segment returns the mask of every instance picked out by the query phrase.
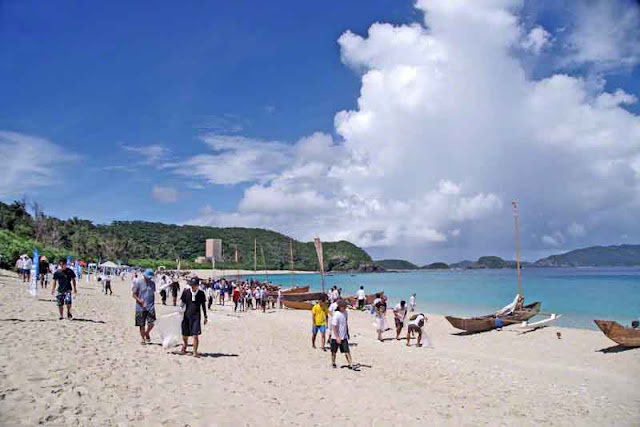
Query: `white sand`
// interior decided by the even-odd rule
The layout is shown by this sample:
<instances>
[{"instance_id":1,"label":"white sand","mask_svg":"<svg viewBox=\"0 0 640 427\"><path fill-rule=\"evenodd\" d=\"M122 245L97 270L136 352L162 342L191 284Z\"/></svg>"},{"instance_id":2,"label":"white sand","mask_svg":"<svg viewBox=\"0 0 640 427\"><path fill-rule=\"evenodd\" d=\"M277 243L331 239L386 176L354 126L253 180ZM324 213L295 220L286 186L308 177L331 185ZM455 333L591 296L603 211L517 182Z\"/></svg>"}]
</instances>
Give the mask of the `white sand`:
<instances>
[{"instance_id":1,"label":"white sand","mask_svg":"<svg viewBox=\"0 0 640 427\"><path fill-rule=\"evenodd\" d=\"M403 341L376 342L369 315L359 312L350 313L354 362L372 366L357 372L331 368L329 354L310 348L310 313L282 310L233 314L228 307L215 309L202 337L203 359L171 354L158 345L141 346L134 323L134 307L127 282L114 282L115 297L101 295L98 283L81 283L74 308L77 321L59 320L51 294L40 294L37 300L27 295L26 286L4 273L0 278L0 349L0 425L34 425L40 422L50 425L280 425L284 424L351 425L640 425L640 348L608 354L597 351L616 345L596 331L550 328L520 335L513 329L459 337L442 316L430 315L427 331L434 344L433 348L406 348ZM159 315L174 308L158 306ZM556 338L556 331L562 331L562 340ZM339 366L345 359L338 354Z\"/></svg>"}]
</instances>

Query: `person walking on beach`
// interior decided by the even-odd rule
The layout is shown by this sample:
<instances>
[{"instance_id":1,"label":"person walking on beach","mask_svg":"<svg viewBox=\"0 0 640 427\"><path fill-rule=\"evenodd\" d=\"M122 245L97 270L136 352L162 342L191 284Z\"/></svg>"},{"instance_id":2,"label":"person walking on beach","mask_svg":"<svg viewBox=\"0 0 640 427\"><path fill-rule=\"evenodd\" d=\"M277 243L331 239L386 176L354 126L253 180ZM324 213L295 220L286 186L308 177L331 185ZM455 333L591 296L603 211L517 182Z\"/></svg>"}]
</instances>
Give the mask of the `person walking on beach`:
<instances>
[{"instance_id":1,"label":"person walking on beach","mask_svg":"<svg viewBox=\"0 0 640 427\"><path fill-rule=\"evenodd\" d=\"M112 277L110 272L108 272L104 279L104 286L105 294L106 296L108 291L111 295L113 295L112 288Z\"/></svg>"},{"instance_id":2,"label":"person walking on beach","mask_svg":"<svg viewBox=\"0 0 640 427\"><path fill-rule=\"evenodd\" d=\"M417 343L417 347L421 347L422 345L423 329L422 329L427 319L424 314L420 313L411 317L408 325L407 336L407 341L406 346L410 346L410 338L413 333L418 333Z\"/></svg>"},{"instance_id":3,"label":"person walking on beach","mask_svg":"<svg viewBox=\"0 0 640 427\"><path fill-rule=\"evenodd\" d=\"M336 361L336 356L339 348L342 354L344 354L347 360L349 369L353 369L352 359L348 341L349 337L347 307L347 302L344 300L339 300L337 303L338 310L333 315L332 323L333 337L330 344L332 364L333 368L337 368Z\"/></svg>"},{"instance_id":4,"label":"person walking on beach","mask_svg":"<svg viewBox=\"0 0 640 427\"><path fill-rule=\"evenodd\" d=\"M387 328L386 323L386 311L387 307L385 302L382 300L375 305L374 320L374 325L376 328L377 335L377 339L383 343L382 334Z\"/></svg>"},{"instance_id":5,"label":"person walking on beach","mask_svg":"<svg viewBox=\"0 0 640 427\"><path fill-rule=\"evenodd\" d=\"M170 286L173 302L173 306L177 306L177 299L180 287L179 283L178 278L174 276L172 279L172 282Z\"/></svg>"},{"instance_id":6,"label":"person walking on beach","mask_svg":"<svg viewBox=\"0 0 640 427\"><path fill-rule=\"evenodd\" d=\"M72 296L71 292L73 289L74 296L77 295L76 280L76 276L72 269L67 268L66 261L64 258L59 261L59 268L53 276L53 280L51 294L52 296L57 288L56 300L59 311L59 320L63 320L63 306L66 305L67 309L67 316L69 320L73 318L71 311L72 305Z\"/></svg>"},{"instance_id":7,"label":"person walking on beach","mask_svg":"<svg viewBox=\"0 0 640 427\"><path fill-rule=\"evenodd\" d=\"M43 255L40 259L38 268L39 278L41 288L48 288L48 281L49 277L48 275L50 266L47 257Z\"/></svg>"},{"instance_id":8,"label":"person walking on beach","mask_svg":"<svg viewBox=\"0 0 640 427\"><path fill-rule=\"evenodd\" d=\"M403 299L400 303L395 306L393 310L396 329L396 340L400 340L400 335L403 328L405 319L407 314L406 302Z\"/></svg>"},{"instance_id":9,"label":"person walking on beach","mask_svg":"<svg viewBox=\"0 0 640 427\"><path fill-rule=\"evenodd\" d=\"M322 349L325 350L325 344L327 320L328 315L327 298L325 294L323 294L320 300L313 306L311 311L312 325L312 348L316 349L316 337L318 332L320 332L321 336Z\"/></svg>"},{"instance_id":10,"label":"person walking on beach","mask_svg":"<svg viewBox=\"0 0 640 427\"><path fill-rule=\"evenodd\" d=\"M416 304L416 295L415 293L410 296L409 301L410 312L414 312Z\"/></svg>"},{"instance_id":11,"label":"person walking on beach","mask_svg":"<svg viewBox=\"0 0 640 427\"><path fill-rule=\"evenodd\" d=\"M363 310L364 309L366 296L365 293L364 288L365 287L361 286L357 292L357 308L361 310Z\"/></svg>"},{"instance_id":12,"label":"person walking on beach","mask_svg":"<svg viewBox=\"0 0 640 427\"><path fill-rule=\"evenodd\" d=\"M133 284L132 295L136 302L135 325L139 327L140 335L142 340L141 344L147 344L151 342L150 335L150 331L153 329L156 318L155 307L155 299L156 285L153 280L154 274L153 269L146 269L142 278L136 279Z\"/></svg>"},{"instance_id":13,"label":"person walking on beach","mask_svg":"<svg viewBox=\"0 0 640 427\"><path fill-rule=\"evenodd\" d=\"M234 312L236 312L238 308L240 301L240 297L241 291L240 293L239 285L235 285L233 289L232 294L232 300L234 304Z\"/></svg>"},{"instance_id":14,"label":"person walking on beach","mask_svg":"<svg viewBox=\"0 0 640 427\"><path fill-rule=\"evenodd\" d=\"M201 309L204 317L204 324L206 325L208 320L206 308L206 297L203 291L198 288L200 280L196 277L192 277L189 281L190 288L185 288L182 293L181 298L181 306L184 310L183 320L181 326L183 338L183 345L181 349L181 354L186 354L189 337L193 337L193 357L201 357L198 353L199 339L201 332L201 320L200 311Z\"/></svg>"},{"instance_id":15,"label":"person walking on beach","mask_svg":"<svg viewBox=\"0 0 640 427\"><path fill-rule=\"evenodd\" d=\"M23 259L22 267L23 281L28 283L30 281L31 273L32 262L30 258L25 256Z\"/></svg>"}]
</instances>

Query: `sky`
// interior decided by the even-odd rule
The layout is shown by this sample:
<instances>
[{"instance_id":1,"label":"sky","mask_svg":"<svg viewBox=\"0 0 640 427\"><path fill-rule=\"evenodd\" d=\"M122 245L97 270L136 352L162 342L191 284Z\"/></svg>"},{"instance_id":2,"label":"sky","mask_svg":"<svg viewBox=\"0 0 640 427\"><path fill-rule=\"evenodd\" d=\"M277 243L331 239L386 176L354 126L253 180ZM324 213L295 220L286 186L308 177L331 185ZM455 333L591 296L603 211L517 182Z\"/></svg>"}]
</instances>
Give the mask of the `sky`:
<instances>
[{"instance_id":1,"label":"sky","mask_svg":"<svg viewBox=\"0 0 640 427\"><path fill-rule=\"evenodd\" d=\"M5 170L0 176L0 200L8 202L25 197L38 202L49 216L86 218L100 224L120 220L143 220L169 223L270 228L302 240L348 240L366 249L375 258L404 258L420 264L493 255L515 258L512 200L518 200L522 257L530 260L579 247L640 242L640 2L630 0L574 1L552 0L386 0L307 2L149 2L13 1L0 1L0 150Z\"/></svg>"}]
</instances>

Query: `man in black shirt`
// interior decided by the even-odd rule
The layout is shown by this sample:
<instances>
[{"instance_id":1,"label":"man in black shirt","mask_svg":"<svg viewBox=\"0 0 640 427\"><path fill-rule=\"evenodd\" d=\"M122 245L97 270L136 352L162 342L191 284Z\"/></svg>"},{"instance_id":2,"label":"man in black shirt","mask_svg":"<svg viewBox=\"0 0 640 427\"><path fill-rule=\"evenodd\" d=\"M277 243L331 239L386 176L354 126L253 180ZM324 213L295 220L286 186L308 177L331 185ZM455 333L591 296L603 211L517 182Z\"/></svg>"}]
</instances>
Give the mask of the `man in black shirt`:
<instances>
[{"instance_id":1,"label":"man in black shirt","mask_svg":"<svg viewBox=\"0 0 640 427\"><path fill-rule=\"evenodd\" d=\"M199 337L201 333L200 312L201 308L204 316L204 324L207 324L206 297L203 291L199 289L199 280L196 276L189 280L190 287L183 290L181 297L181 305L184 309L184 315L182 323L183 346L180 353L185 354L188 344L188 337L193 336L193 356L199 357L198 351Z\"/></svg>"},{"instance_id":2,"label":"man in black shirt","mask_svg":"<svg viewBox=\"0 0 640 427\"><path fill-rule=\"evenodd\" d=\"M71 292L73 287L74 296L77 296L76 281L76 276L72 269L67 268L66 261L64 258L59 261L59 269L53 274L53 285L51 291L52 296L57 288L57 305L59 309L59 319L63 320L63 306L67 305L67 315L68 319L72 319L71 309L72 305L72 296Z\"/></svg>"}]
</instances>

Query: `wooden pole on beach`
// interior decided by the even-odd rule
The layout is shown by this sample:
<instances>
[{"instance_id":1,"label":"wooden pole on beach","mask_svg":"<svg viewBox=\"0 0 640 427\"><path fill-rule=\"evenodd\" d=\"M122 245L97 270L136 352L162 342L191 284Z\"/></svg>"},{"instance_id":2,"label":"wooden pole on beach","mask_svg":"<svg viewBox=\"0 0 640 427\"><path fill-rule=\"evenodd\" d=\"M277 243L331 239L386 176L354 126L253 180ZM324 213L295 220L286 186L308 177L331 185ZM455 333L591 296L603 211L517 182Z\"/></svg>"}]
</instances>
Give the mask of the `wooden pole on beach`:
<instances>
[{"instance_id":1,"label":"wooden pole on beach","mask_svg":"<svg viewBox=\"0 0 640 427\"><path fill-rule=\"evenodd\" d=\"M290 239L290 263L291 281L291 285L292 289L295 286L294 281L294 268L293 241L294 240Z\"/></svg>"},{"instance_id":2,"label":"wooden pole on beach","mask_svg":"<svg viewBox=\"0 0 640 427\"><path fill-rule=\"evenodd\" d=\"M518 210L516 201L512 201L513 210L514 214L515 228L516 253L516 257L518 280L518 295L522 297L522 286L521 275L520 254L519 233Z\"/></svg>"},{"instance_id":3,"label":"wooden pole on beach","mask_svg":"<svg viewBox=\"0 0 640 427\"><path fill-rule=\"evenodd\" d=\"M261 247L261 253L263 261L265 274L267 283L269 283L269 279L267 267L266 260L263 249L262 244Z\"/></svg>"},{"instance_id":4,"label":"wooden pole on beach","mask_svg":"<svg viewBox=\"0 0 640 427\"><path fill-rule=\"evenodd\" d=\"M237 282L241 281L240 280L239 265L238 251L238 247L236 243L235 250L235 259L237 274Z\"/></svg>"},{"instance_id":5,"label":"wooden pole on beach","mask_svg":"<svg viewBox=\"0 0 640 427\"><path fill-rule=\"evenodd\" d=\"M254 280L257 273L257 239L254 239Z\"/></svg>"}]
</instances>

